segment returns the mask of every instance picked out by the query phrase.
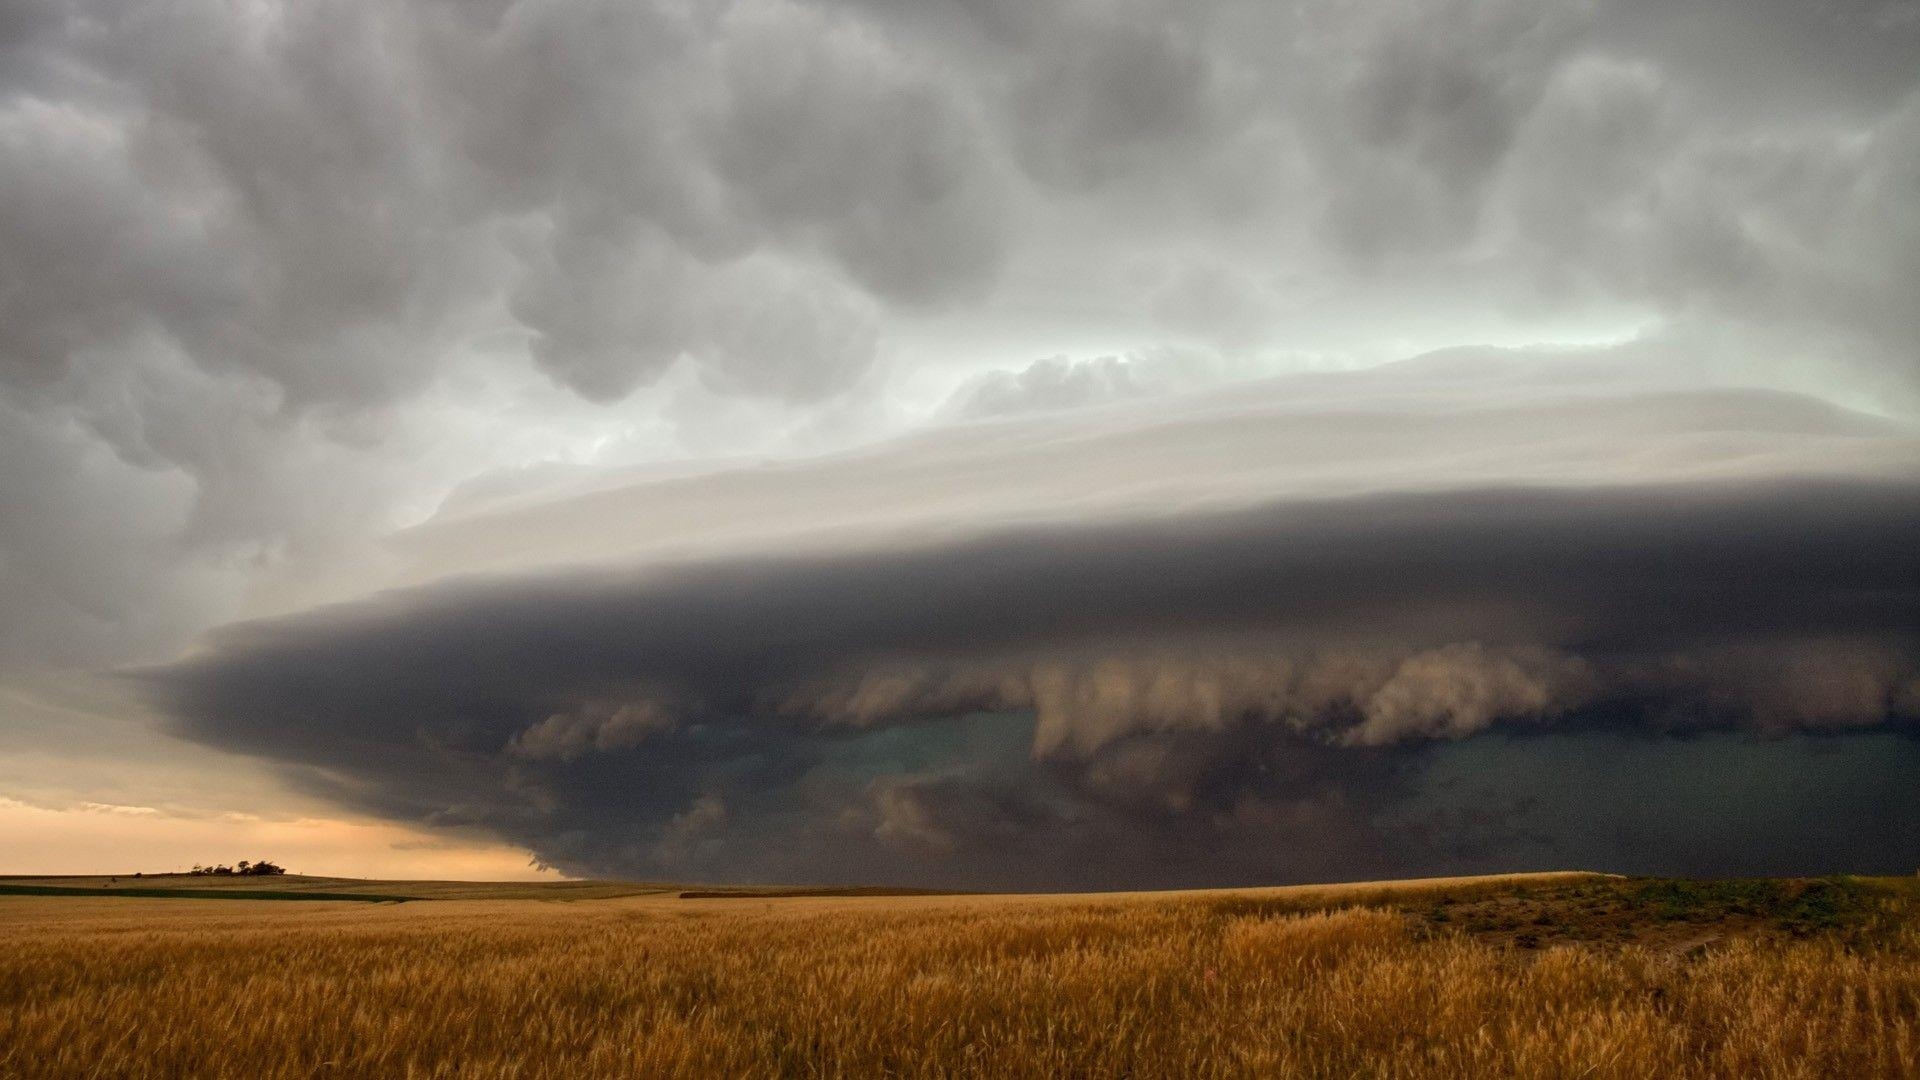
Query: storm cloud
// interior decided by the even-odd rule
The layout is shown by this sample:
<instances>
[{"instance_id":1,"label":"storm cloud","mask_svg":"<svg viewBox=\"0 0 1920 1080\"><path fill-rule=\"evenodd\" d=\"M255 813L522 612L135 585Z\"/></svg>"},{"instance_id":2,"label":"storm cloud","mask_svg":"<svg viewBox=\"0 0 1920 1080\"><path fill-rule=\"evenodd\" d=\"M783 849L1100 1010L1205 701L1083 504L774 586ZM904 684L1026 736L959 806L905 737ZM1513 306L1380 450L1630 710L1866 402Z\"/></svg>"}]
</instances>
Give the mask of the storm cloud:
<instances>
[{"instance_id":1,"label":"storm cloud","mask_svg":"<svg viewBox=\"0 0 1920 1080\"><path fill-rule=\"evenodd\" d=\"M1920 24L1907 2L1654 5L1637 2L1187 3L561 3L28 3L0 23L0 441L9 523L0 590L35 626L0 628L0 664L97 663L165 653L246 604L255 565L365 557L361 546L474 474L636 442L634 458L789 449L888 424L890 387L936 401L972 378L961 412L1001 407L991 369L1065 355L1008 385L1056 401L1253 374L1310 361L1380 360L1439 345L1659 333L1746 384L1841 393L1843 402L1913 415L1920 333L1910 296L1919 248ZM129 503L140 508L112 540L63 544ZM1204 358L1169 364L1099 366L1101 356Z\"/></svg>"},{"instance_id":2,"label":"storm cloud","mask_svg":"<svg viewBox=\"0 0 1920 1080\"><path fill-rule=\"evenodd\" d=\"M569 870L662 874L670 861L634 857L646 838L676 851L699 806L713 828L760 828L754 815L798 812L836 757L890 732L903 748L977 716L1016 715L1037 776L964 781L965 752L944 751L915 771L875 775L824 820L844 823L858 809L879 815L868 833L817 843L827 866L859 865L861 844L923 855L990 843L995 830L1018 832L1027 845L1104 813L1138 817L1141 834L1231 813L1245 799L1370 801L1382 793L1337 782L1355 763L1383 769L1394 749L1502 730L1599 727L1661 733L1847 731L1920 720L1920 485L1827 483L1556 491L1522 489L1293 502L1246 512L1110 525L1006 531L955 544L837 557L726 559L603 573L445 583L215 635L206 653L149 676L185 735L323 772L373 808L424 818L445 814L501 831ZM1248 762L1297 754L1318 764L1274 776ZM1004 848L1000 879L1040 873Z\"/></svg>"},{"instance_id":3,"label":"storm cloud","mask_svg":"<svg viewBox=\"0 0 1920 1080\"><path fill-rule=\"evenodd\" d=\"M1729 868L1920 857L1920 823L1891 795L1914 762L1914 487L1920 452L1920 19L1911 0L1786 1L726 0L255 3L20 0L0 10L0 691L139 667L170 732L271 763L303 790L406 821L476 827L579 872L1033 884L1245 882L1587 858L1683 868L1706 858L1677 844L1692 789ZM1603 843L1546 777L1604 775L1607 760L1670 785L1594 806L1593 820L1655 814ZM1813 760L1792 814L1760 815L1763 779ZM0 710L0 745L61 737ZM1774 840L1727 838L1764 817ZM1851 785L1858 807L1816 807Z\"/></svg>"}]
</instances>

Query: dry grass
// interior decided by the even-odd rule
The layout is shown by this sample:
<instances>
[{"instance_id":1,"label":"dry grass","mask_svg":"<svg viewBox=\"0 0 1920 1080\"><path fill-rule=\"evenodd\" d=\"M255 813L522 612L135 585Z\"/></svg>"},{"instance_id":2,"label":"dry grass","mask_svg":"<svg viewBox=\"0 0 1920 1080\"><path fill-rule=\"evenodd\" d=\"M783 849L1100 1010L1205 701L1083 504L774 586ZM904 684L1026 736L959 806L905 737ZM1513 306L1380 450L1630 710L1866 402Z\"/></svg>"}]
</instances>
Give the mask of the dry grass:
<instances>
[{"instance_id":1,"label":"dry grass","mask_svg":"<svg viewBox=\"0 0 1920 1080\"><path fill-rule=\"evenodd\" d=\"M1703 952L1619 939L1516 948L1509 930L1465 928L1494 902L1586 910L1607 890L1668 900L1635 883L1548 878L1532 882L1098 898L942 897L683 900L670 895L566 903L480 900L386 904L0 897L0 1076L1285 1076L1845 1077L1920 1076L1920 938L1908 896L1868 892L1846 926L1771 924L1765 911ZM1698 907L1649 909L1648 922L1700 928Z\"/></svg>"}]
</instances>

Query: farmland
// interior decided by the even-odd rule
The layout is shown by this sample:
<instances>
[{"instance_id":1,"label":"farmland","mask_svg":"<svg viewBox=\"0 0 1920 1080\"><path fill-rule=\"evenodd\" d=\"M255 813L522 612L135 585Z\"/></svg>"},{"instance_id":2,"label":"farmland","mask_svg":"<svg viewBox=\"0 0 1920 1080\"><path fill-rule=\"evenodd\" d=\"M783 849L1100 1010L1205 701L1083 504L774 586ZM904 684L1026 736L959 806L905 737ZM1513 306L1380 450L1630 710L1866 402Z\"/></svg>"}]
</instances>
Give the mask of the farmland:
<instances>
[{"instance_id":1,"label":"farmland","mask_svg":"<svg viewBox=\"0 0 1920 1080\"><path fill-rule=\"evenodd\" d=\"M276 891L392 898L365 900L180 899L131 895L0 895L0 1075L13 1076L1146 1076L1920 1076L1920 892L1910 878L1694 882L1568 874L1201 892L1041 896L801 895L598 882L519 885L286 879ZM4 884L107 891L125 879L9 879Z\"/></svg>"}]
</instances>

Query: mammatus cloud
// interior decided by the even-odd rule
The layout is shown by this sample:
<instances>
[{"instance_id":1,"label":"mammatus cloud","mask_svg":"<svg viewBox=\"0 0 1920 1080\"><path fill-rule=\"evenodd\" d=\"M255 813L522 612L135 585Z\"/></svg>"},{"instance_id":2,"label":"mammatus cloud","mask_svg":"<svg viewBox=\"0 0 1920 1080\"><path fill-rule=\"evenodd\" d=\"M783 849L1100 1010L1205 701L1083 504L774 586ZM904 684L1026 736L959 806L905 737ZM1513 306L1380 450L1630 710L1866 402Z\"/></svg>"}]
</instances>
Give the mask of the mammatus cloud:
<instances>
[{"instance_id":1,"label":"mammatus cloud","mask_svg":"<svg viewBox=\"0 0 1920 1080\"><path fill-rule=\"evenodd\" d=\"M1920 28L1904 3L1480 3L1054 3L650 2L603 7L544 2L279 5L64 3L11 4L0 41L0 442L9 447L0 493L21 520L6 533L8 610L32 610L41 643L8 642L12 664L162 653L240 602L252 566L342 551L412 515L471 471L537 460L555 440L512 441L543 424L628 439L633 425L538 396L544 378L592 402L616 402L681 372L672 395L767 403L748 415L649 400L637 411L690 429L660 437L665 450L765 444L765 428L802 427L888 380L950 389L966 375L1060 353L1077 358L1055 375L1036 369L1015 389L1045 402L1128 389L1140 373L1084 359L1183 350L1381 358L1439 345L1682 327L1748 383L1791 385L1910 415L1915 401L1916 147L1920 147ZM111 543L59 544L114 516L135 518ZM478 402L511 423L458 423L456 402ZM143 578L97 595L110 566L139 564Z\"/></svg>"}]
</instances>

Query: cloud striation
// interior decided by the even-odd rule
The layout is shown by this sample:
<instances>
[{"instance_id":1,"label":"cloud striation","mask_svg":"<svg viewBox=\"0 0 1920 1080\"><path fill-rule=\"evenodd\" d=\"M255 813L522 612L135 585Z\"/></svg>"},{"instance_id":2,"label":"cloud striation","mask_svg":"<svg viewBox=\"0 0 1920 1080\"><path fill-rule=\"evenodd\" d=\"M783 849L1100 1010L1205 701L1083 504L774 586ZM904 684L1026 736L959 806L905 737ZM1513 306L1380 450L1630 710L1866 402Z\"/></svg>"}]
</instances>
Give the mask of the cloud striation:
<instances>
[{"instance_id":1,"label":"cloud striation","mask_svg":"<svg viewBox=\"0 0 1920 1080\"><path fill-rule=\"evenodd\" d=\"M185 736L289 763L366 810L493 829L571 872L954 879L965 868L1001 883L1171 883L1209 876L1189 865L1071 868L1047 856L1119 831L1139 845L1243 845L1247 828L1302 845L1328 814L1357 835L1369 832L1400 764L1429 744L1493 731L1622 730L1678 735L1908 729L1920 716L1920 485L1809 482L1622 487L1589 492L1514 489L1293 501L1246 511L1091 526L1010 529L955 543L842 556L726 558L629 570L450 581L214 635L205 652L146 676ZM1355 869L1386 858L1372 835L1353 846ZM692 833L725 837L704 862ZM1273 873L1293 866L1285 848L1268 852ZM1028 760L1005 767L1015 742Z\"/></svg>"}]
</instances>

